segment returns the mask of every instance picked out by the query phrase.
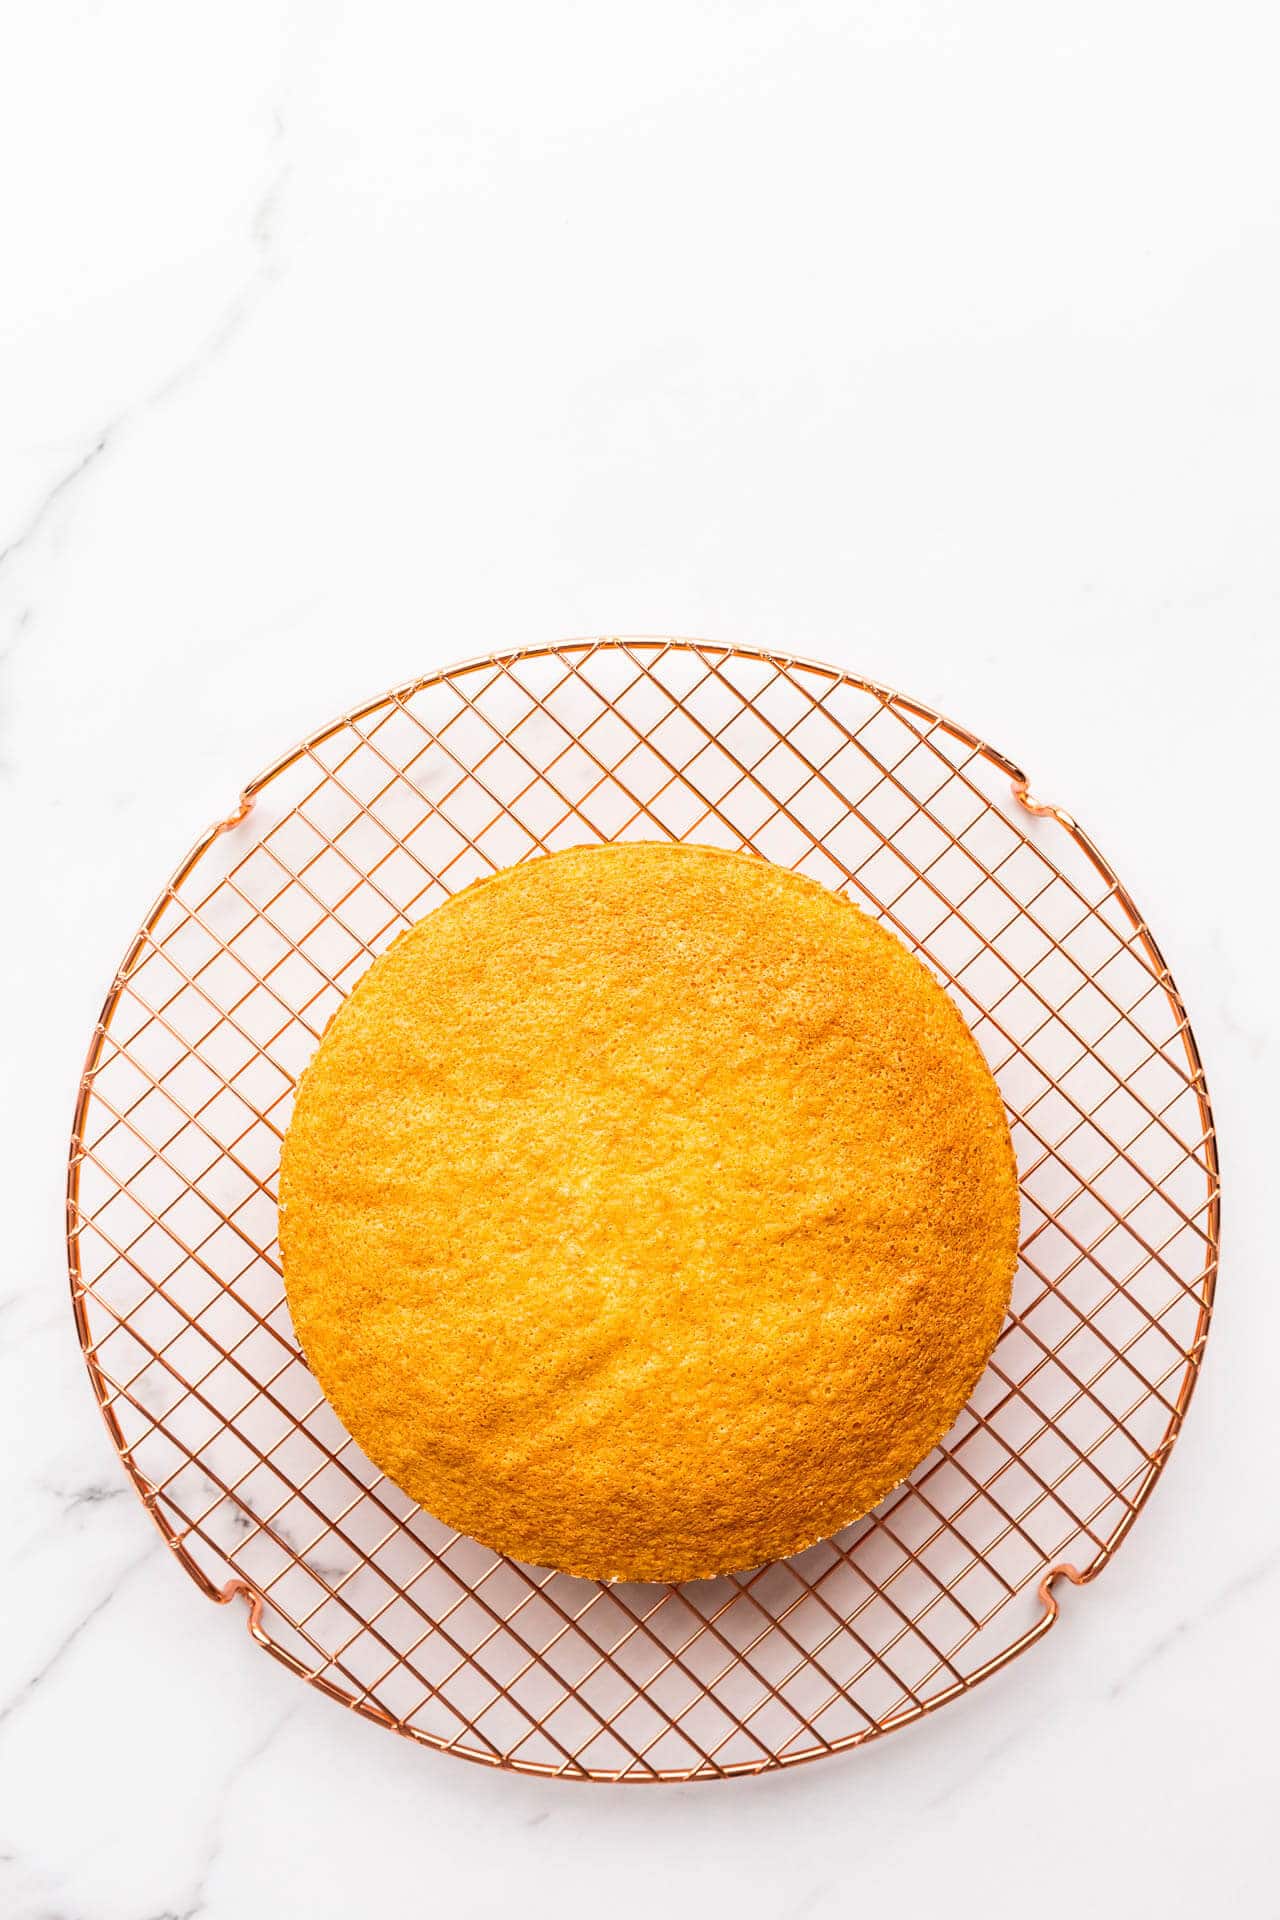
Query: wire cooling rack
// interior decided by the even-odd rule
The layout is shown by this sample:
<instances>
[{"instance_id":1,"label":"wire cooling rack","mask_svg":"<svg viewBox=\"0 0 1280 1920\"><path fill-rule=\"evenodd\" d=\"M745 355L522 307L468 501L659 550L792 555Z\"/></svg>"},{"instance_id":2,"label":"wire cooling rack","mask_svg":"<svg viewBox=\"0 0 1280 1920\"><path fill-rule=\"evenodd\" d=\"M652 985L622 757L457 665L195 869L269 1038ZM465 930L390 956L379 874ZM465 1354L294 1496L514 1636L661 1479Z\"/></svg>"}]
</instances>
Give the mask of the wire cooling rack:
<instances>
[{"instance_id":1,"label":"wire cooling rack","mask_svg":"<svg viewBox=\"0 0 1280 1920\"><path fill-rule=\"evenodd\" d=\"M1019 769L966 731L901 695L818 664L704 643L607 638L523 651L459 667L385 695L318 733L246 787L237 811L198 842L145 920L109 991L80 1086L69 1165L68 1238L75 1320L112 1440L168 1544L208 1596L246 1601L253 1636L284 1665L348 1706L431 1747L530 1773L630 1782L751 1774L850 1748L948 1702L1037 1641L1056 1618L1055 1575L1090 1581L1114 1554L1151 1491L1181 1426L1208 1330L1218 1239L1218 1166L1203 1072L1181 1000L1148 928L1109 865L1068 814L1035 802ZM1021 1179L1024 1233L1011 1313L986 1374L947 1440L873 1515L785 1563L687 1586L601 1585L518 1564L453 1533L422 1512L363 1457L324 1400L296 1345L283 1296L276 1232L275 1175L294 1086L334 1009L395 934L481 874L568 844L631 838L689 840L751 850L850 894L915 949L958 1000L996 1075L1010 1114Z\"/></svg>"}]
</instances>

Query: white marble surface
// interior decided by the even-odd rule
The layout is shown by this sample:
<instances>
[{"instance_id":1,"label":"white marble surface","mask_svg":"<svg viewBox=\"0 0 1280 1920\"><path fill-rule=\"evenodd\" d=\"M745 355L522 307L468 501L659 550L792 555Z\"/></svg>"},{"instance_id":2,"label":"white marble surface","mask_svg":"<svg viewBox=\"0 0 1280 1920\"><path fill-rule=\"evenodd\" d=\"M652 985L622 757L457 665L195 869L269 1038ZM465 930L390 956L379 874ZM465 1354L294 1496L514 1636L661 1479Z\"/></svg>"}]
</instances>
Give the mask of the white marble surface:
<instances>
[{"instance_id":1,"label":"white marble surface","mask_svg":"<svg viewBox=\"0 0 1280 1920\"><path fill-rule=\"evenodd\" d=\"M7 887L0 1413L5 1622L0 1657L0 1912L61 1920L653 1911L812 1917L859 1912L1273 1914L1280 1532L1275 1491L1280 1296L1275 1285L1274 904L1273 763L1280 583L1280 142L1274 100L1280 29L1269 5L752 4L365 6L55 4L10 9L1 72L0 794ZM603 629L692 631L829 658L920 694L1000 744L1101 838L1162 938L1203 1043L1226 1162L1225 1264L1205 1378L1169 1471L1119 1559L1024 1662L933 1720L852 1756L750 1784L634 1792L501 1778L412 1748L295 1684L181 1576L122 1477L91 1399L69 1314L60 1234L64 1145L85 1038L128 934L180 852L279 748L367 692L487 648Z\"/></svg>"}]
</instances>

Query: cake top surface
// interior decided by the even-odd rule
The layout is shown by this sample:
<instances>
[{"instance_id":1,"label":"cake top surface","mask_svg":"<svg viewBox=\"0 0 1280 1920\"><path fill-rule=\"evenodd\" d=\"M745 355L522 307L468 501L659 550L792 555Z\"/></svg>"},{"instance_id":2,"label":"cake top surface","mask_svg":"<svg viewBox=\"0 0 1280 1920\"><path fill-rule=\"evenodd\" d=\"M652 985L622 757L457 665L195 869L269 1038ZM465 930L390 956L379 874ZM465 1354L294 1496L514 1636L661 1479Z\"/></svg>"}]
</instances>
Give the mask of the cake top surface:
<instances>
[{"instance_id":1,"label":"cake top surface","mask_svg":"<svg viewBox=\"0 0 1280 1920\"><path fill-rule=\"evenodd\" d=\"M337 1413L373 1462L441 1521L523 1561L599 1579L684 1580L751 1566L795 1552L857 1518L892 1490L948 1431L986 1363L1008 1304L1019 1230L1016 1173L1002 1102L977 1045L945 991L893 935L824 886L747 855L681 845L638 843L567 850L508 869L454 897L393 943L337 1012L299 1086L282 1158L280 1234L289 1307L306 1356Z\"/></svg>"}]
</instances>

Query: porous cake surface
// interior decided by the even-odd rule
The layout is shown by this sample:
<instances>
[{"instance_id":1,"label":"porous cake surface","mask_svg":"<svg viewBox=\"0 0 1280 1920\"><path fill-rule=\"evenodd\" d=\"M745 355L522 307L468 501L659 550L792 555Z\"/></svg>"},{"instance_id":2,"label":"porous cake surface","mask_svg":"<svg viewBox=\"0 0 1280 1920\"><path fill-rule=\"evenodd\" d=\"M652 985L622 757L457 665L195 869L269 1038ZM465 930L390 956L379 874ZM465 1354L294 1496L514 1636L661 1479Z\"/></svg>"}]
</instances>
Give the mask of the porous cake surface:
<instances>
[{"instance_id":1,"label":"porous cake surface","mask_svg":"<svg viewBox=\"0 0 1280 1920\"><path fill-rule=\"evenodd\" d=\"M822 885L746 855L699 847L643 843L566 850L504 871L444 903L376 960L335 1016L300 1084L282 1155L280 1234L289 1307L305 1355L336 1412L371 1460L439 1520L523 1561L599 1579L679 1581L752 1566L799 1550L863 1514L896 1486L949 1430L986 1364L1008 1304L1019 1230L1016 1172L1002 1101L977 1045L943 988L891 933Z\"/></svg>"}]
</instances>

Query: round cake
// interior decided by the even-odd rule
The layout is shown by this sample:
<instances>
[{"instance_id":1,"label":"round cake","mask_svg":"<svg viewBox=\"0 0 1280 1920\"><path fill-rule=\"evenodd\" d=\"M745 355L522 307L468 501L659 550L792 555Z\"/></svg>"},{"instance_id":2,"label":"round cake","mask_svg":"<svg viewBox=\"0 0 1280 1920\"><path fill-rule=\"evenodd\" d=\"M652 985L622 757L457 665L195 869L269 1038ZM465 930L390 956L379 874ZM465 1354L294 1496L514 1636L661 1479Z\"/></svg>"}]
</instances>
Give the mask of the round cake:
<instances>
[{"instance_id":1,"label":"round cake","mask_svg":"<svg viewBox=\"0 0 1280 1920\"><path fill-rule=\"evenodd\" d=\"M1001 1099L977 1045L945 991L893 935L824 886L750 856L702 847L642 843L568 850L506 870L453 898L393 943L337 1012L299 1086L280 1168L280 1235L288 1301L303 1350L332 1406L371 1460L435 1517L518 1560L602 1580L681 1581L754 1566L799 1551L862 1515L900 1483L950 1428L987 1362L1008 1305L1019 1231L1016 1170Z\"/></svg>"}]
</instances>

